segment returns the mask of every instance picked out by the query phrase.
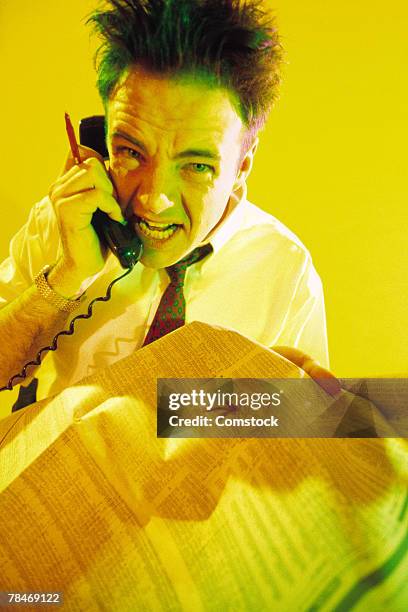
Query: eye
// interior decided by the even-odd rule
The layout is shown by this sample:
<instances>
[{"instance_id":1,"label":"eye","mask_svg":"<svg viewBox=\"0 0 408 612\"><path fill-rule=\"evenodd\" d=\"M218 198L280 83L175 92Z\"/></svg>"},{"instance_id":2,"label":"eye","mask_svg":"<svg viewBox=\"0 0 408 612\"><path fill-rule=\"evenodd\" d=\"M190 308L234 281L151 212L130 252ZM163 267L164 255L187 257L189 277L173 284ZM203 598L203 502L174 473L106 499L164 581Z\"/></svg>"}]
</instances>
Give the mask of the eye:
<instances>
[{"instance_id":1,"label":"eye","mask_svg":"<svg viewBox=\"0 0 408 612\"><path fill-rule=\"evenodd\" d=\"M142 158L141 154L136 150L126 146L120 146L116 147L116 152L130 158L138 160L141 160Z\"/></svg>"},{"instance_id":2,"label":"eye","mask_svg":"<svg viewBox=\"0 0 408 612\"><path fill-rule=\"evenodd\" d=\"M187 166L195 173L200 174L204 174L207 172L215 173L215 168L207 164L201 163L192 163Z\"/></svg>"}]
</instances>

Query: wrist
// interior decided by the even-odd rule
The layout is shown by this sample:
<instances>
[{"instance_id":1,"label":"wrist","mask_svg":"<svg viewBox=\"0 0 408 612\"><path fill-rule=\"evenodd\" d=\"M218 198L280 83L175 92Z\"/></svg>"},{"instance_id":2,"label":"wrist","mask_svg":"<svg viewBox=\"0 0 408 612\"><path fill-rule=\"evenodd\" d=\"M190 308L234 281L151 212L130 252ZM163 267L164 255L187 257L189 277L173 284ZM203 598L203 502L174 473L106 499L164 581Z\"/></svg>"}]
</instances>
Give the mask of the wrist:
<instances>
[{"instance_id":1,"label":"wrist","mask_svg":"<svg viewBox=\"0 0 408 612\"><path fill-rule=\"evenodd\" d=\"M95 279L97 275L85 278L81 275L78 275L78 271L61 262L58 262L50 268L47 277L47 281L52 290L64 298L70 300L77 300L82 296Z\"/></svg>"},{"instance_id":2,"label":"wrist","mask_svg":"<svg viewBox=\"0 0 408 612\"><path fill-rule=\"evenodd\" d=\"M47 274L47 281L52 290L65 299L74 300L80 297L80 289L82 281L74 272L62 267L58 263L50 268Z\"/></svg>"},{"instance_id":3,"label":"wrist","mask_svg":"<svg viewBox=\"0 0 408 612\"><path fill-rule=\"evenodd\" d=\"M37 275L34 280L34 282L37 292L41 298L47 302L60 312L69 313L77 309L81 302L80 296L77 298L67 298L56 292L51 286L48 281L48 275L51 270L51 266L45 266Z\"/></svg>"}]
</instances>

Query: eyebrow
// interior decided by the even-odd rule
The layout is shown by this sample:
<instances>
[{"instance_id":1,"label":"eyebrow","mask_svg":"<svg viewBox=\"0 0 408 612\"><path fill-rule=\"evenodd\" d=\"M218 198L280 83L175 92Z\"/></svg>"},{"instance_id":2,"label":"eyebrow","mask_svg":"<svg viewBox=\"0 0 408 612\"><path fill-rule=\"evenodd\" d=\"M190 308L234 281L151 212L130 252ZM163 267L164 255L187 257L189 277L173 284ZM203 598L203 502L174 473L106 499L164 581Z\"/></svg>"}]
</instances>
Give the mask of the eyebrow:
<instances>
[{"instance_id":1,"label":"eyebrow","mask_svg":"<svg viewBox=\"0 0 408 612\"><path fill-rule=\"evenodd\" d=\"M220 155L211 149L192 148L183 151L179 153L175 156L175 159L179 159L191 157L202 157L211 159L215 161L220 161ZM121 131L115 131L111 137L119 137L124 139L138 147L146 154L148 153L146 148L142 142L126 133Z\"/></svg>"},{"instance_id":2,"label":"eyebrow","mask_svg":"<svg viewBox=\"0 0 408 612\"><path fill-rule=\"evenodd\" d=\"M202 157L211 159L215 161L220 161L220 156L212 150L206 149L188 149L176 155L176 159L191 157Z\"/></svg>"},{"instance_id":3,"label":"eyebrow","mask_svg":"<svg viewBox=\"0 0 408 612\"><path fill-rule=\"evenodd\" d=\"M138 147L145 153L147 154L147 151L145 146L140 141L125 133L121 131L116 131L112 134L112 138L117 137L122 138L133 144Z\"/></svg>"}]
</instances>

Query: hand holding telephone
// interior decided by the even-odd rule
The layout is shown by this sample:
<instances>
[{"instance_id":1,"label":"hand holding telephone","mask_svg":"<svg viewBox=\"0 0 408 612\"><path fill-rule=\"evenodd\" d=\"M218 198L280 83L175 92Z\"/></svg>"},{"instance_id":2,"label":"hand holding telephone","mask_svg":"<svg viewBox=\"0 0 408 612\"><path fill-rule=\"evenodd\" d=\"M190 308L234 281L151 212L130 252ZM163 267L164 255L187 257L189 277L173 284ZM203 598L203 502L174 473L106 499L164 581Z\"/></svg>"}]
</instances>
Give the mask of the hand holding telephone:
<instances>
[{"instance_id":1,"label":"hand holding telephone","mask_svg":"<svg viewBox=\"0 0 408 612\"><path fill-rule=\"evenodd\" d=\"M142 243L139 238L129 226L120 223L112 219L105 213L98 209L93 215L91 222L101 242L107 246L118 259L123 268L132 268L140 258L142 253ZM103 116L91 116L81 120L79 129L80 133L80 143L92 149L101 154L104 159L108 159L108 153L105 142L105 120ZM74 157L79 157L77 147L73 130L69 118L66 115L67 129Z\"/></svg>"},{"instance_id":2,"label":"hand holding telephone","mask_svg":"<svg viewBox=\"0 0 408 612\"><path fill-rule=\"evenodd\" d=\"M129 227L111 219L107 214L97 209L92 218L91 222L100 240L112 251L126 271L111 281L107 288L105 297L95 297L88 305L87 313L81 313L70 321L69 328L61 331L55 335L50 345L40 349L35 358L25 363L20 373L13 375L5 386L0 388L0 392L6 390L11 390L16 379L25 379L29 368L40 365L44 354L50 351L55 351L58 347L58 340L61 335L66 336L72 335L75 330L75 325L78 320L89 319L93 314L93 307L96 302L106 302L111 298L112 286L129 274L141 256L142 250L142 244L139 238ZM80 142L101 154L104 159L109 158L105 143L104 116L94 116L82 120L80 126ZM65 117L67 133L69 138L72 154L76 164L81 164L81 159L73 128L69 117L66 113Z\"/></svg>"},{"instance_id":3,"label":"hand holding telephone","mask_svg":"<svg viewBox=\"0 0 408 612\"><path fill-rule=\"evenodd\" d=\"M78 320L89 319L93 313L93 307L96 302L106 302L111 298L112 286L129 274L141 256L142 250L142 244L139 238L129 227L111 219L107 214L97 209L92 218L91 222L100 240L112 251L126 271L111 281L107 288L105 296L95 298L88 304L87 314L81 313L70 321L69 328L61 331L55 335L50 345L40 349L35 358L25 363L20 373L13 375L5 386L0 388L0 392L6 390L11 390L16 379L25 379L29 368L40 365L44 354L50 351L55 351L58 347L58 340L61 335L66 336L72 335L75 330L75 325ZM100 153L104 159L109 158L105 143L104 116L94 116L82 120L80 126L80 139L81 143ZM68 115L65 115L67 132L71 147L72 154L76 164L81 164L81 159L73 128Z\"/></svg>"}]
</instances>

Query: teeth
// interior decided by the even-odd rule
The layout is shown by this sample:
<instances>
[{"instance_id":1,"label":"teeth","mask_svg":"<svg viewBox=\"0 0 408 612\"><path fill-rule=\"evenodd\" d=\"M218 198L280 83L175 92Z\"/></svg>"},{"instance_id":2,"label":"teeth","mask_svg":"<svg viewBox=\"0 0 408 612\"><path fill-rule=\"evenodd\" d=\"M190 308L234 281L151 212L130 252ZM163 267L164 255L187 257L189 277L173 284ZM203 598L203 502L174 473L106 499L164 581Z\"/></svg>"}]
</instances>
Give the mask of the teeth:
<instances>
[{"instance_id":1,"label":"teeth","mask_svg":"<svg viewBox=\"0 0 408 612\"><path fill-rule=\"evenodd\" d=\"M144 220L144 221L149 227L160 228L168 227L172 224L168 224L155 222L154 223Z\"/></svg>"},{"instance_id":2,"label":"teeth","mask_svg":"<svg viewBox=\"0 0 408 612\"><path fill-rule=\"evenodd\" d=\"M168 238L174 234L178 227L174 225L154 223L156 224L152 227L158 228L157 229L153 229L143 220L141 218L138 224L140 229L145 236L150 237L157 239L163 240ZM169 228L167 229L158 229L159 228Z\"/></svg>"}]
</instances>

